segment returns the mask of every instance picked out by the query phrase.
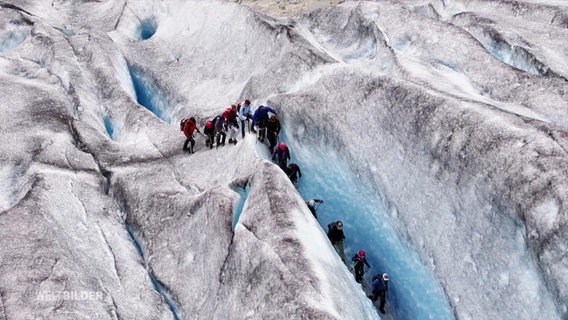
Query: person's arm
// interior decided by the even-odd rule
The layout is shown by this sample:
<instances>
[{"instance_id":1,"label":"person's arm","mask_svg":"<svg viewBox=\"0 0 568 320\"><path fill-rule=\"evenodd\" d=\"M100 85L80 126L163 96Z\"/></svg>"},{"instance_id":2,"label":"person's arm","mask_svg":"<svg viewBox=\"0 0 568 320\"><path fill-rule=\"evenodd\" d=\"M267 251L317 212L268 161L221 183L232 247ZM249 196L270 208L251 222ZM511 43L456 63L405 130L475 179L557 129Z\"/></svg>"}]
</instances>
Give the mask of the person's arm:
<instances>
[{"instance_id":1,"label":"person's arm","mask_svg":"<svg viewBox=\"0 0 568 320\"><path fill-rule=\"evenodd\" d=\"M302 177L302 174L300 169L299 166L297 166L297 170L300 178Z\"/></svg>"},{"instance_id":2,"label":"person's arm","mask_svg":"<svg viewBox=\"0 0 568 320\"><path fill-rule=\"evenodd\" d=\"M365 257L364 262L370 270L371 267L367 261Z\"/></svg>"}]
</instances>

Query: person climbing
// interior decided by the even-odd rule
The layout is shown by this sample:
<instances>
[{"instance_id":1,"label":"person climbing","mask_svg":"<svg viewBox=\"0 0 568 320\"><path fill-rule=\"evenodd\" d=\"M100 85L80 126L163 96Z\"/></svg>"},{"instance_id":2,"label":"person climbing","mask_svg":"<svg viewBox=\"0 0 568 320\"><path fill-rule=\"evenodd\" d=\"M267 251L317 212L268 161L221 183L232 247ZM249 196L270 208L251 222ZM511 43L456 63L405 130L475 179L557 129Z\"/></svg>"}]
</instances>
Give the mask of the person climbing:
<instances>
[{"instance_id":1,"label":"person climbing","mask_svg":"<svg viewBox=\"0 0 568 320\"><path fill-rule=\"evenodd\" d=\"M344 239L345 241L345 236L343 230L343 223L339 220L332 222L328 224L328 230L327 235L333 246L343 262L347 264L344 253L343 244Z\"/></svg>"},{"instance_id":2,"label":"person climbing","mask_svg":"<svg viewBox=\"0 0 568 320\"><path fill-rule=\"evenodd\" d=\"M306 201L306 204L311 212L317 220L317 215L316 213L317 209L317 205L323 203L323 200L317 199L311 199Z\"/></svg>"},{"instance_id":3,"label":"person climbing","mask_svg":"<svg viewBox=\"0 0 568 320\"><path fill-rule=\"evenodd\" d=\"M274 148L274 150L272 154L272 160L277 162L279 166L282 170L286 170L287 164L287 162L290 158L290 153L288 148L284 142L281 142L278 146Z\"/></svg>"},{"instance_id":4,"label":"person climbing","mask_svg":"<svg viewBox=\"0 0 568 320\"><path fill-rule=\"evenodd\" d=\"M243 103L242 102L239 109L238 107L238 117L240 121L241 125L242 138L244 139L245 135L245 123L248 123L249 131L250 132L251 127L250 122L253 116L251 109L250 100L246 99Z\"/></svg>"},{"instance_id":5,"label":"person climbing","mask_svg":"<svg viewBox=\"0 0 568 320\"><path fill-rule=\"evenodd\" d=\"M256 134L255 125L258 129L259 136L258 139L263 143L265 138L266 132L266 125L269 118L268 112L270 112L274 114L278 114L272 107L260 105L258 109L254 112L252 120L252 131Z\"/></svg>"},{"instance_id":6,"label":"person climbing","mask_svg":"<svg viewBox=\"0 0 568 320\"><path fill-rule=\"evenodd\" d=\"M193 150L195 143L195 141L193 137L193 133L196 131L200 133L201 133L197 127L196 124L196 120L194 117L190 117L192 118L182 120L184 136L185 134L186 138L186 139L183 146L183 151L187 151L191 154L195 153L194 152ZM188 147L189 142L190 143L190 147L188 149Z\"/></svg>"},{"instance_id":7,"label":"person climbing","mask_svg":"<svg viewBox=\"0 0 568 320\"><path fill-rule=\"evenodd\" d=\"M226 133L225 134L226 128L225 118L221 115L217 115L213 120L214 132L216 139L216 147L223 146L225 145Z\"/></svg>"},{"instance_id":8,"label":"person climbing","mask_svg":"<svg viewBox=\"0 0 568 320\"><path fill-rule=\"evenodd\" d=\"M364 250L360 250L353 256L352 261L354 261L355 262L354 267L355 274L355 278L358 283L361 283L363 279L364 271L364 265L366 265L370 270L371 266L368 263L365 256L365 252Z\"/></svg>"},{"instance_id":9,"label":"person climbing","mask_svg":"<svg viewBox=\"0 0 568 320\"><path fill-rule=\"evenodd\" d=\"M298 179L302 177L302 174L300 168L297 164L293 163L292 163L288 165L284 171L288 176L293 184L295 184L298 180Z\"/></svg>"},{"instance_id":10,"label":"person climbing","mask_svg":"<svg viewBox=\"0 0 568 320\"><path fill-rule=\"evenodd\" d=\"M387 273L381 273L383 274L378 274L374 276L371 285L372 291L372 295L368 296L374 303L378 299L380 299L380 303L379 310L382 314L385 314L385 309L384 309L386 302L386 298L388 290L388 285L389 277Z\"/></svg>"},{"instance_id":11,"label":"person climbing","mask_svg":"<svg viewBox=\"0 0 568 320\"><path fill-rule=\"evenodd\" d=\"M235 144L237 143L237 139L236 139L238 132L239 127L237 115L237 109L236 105L232 105L230 109L229 107L224 113L224 117L227 124L227 129L229 137L229 143L233 143Z\"/></svg>"},{"instance_id":12,"label":"person climbing","mask_svg":"<svg viewBox=\"0 0 568 320\"><path fill-rule=\"evenodd\" d=\"M214 138L214 128L213 121L209 120L207 121L206 122L204 128L204 133L207 138L206 141L206 146L210 148L210 149L213 148Z\"/></svg>"},{"instance_id":13,"label":"person climbing","mask_svg":"<svg viewBox=\"0 0 568 320\"><path fill-rule=\"evenodd\" d=\"M281 128L280 123L276 115L270 115L269 119L268 120L266 128L267 128L267 138L269 142L270 146L269 145L270 150L274 150L274 148L276 145L278 140L278 136Z\"/></svg>"}]
</instances>

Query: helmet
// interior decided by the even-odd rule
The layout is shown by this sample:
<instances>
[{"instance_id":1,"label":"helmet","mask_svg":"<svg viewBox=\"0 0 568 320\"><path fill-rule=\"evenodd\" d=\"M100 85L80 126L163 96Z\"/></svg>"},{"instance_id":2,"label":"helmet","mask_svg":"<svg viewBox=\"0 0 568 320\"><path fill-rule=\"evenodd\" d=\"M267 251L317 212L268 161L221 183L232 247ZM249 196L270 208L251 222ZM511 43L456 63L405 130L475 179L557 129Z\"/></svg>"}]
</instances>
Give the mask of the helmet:
<instances>
[{"instance_id":1,"label":"helmet","mask_svg":"<svg viewBox=\"0 0 568 320\"><path fill-rule=\"evenodd\" d=\"M209 120L209 121L206 122L205 127L209 129L213 128L213 122Z\"/></svg>"},{"instance_id":2,"label":"helmet","mask_svg":"<svg viewBox=\"0 0 568 320\"><path fill-rule=\"evenodd\" d=\"M343 223L342 222L338 220L336 223L336 226L338 230L342 230L343 226Z\"/></svg>"},{"instance_id":3,"label":"helmet","mask_svg":"<svg viewBox=\"0 0 568 320\"><path fill-rule=\"evenodd\" d=\"M250 105L250 100L246 99L245 102L246 105Z\"/></svg>"},{"instance_id":4,"label":"helmet","mask_svg":"<svg viewBox=\"0 0 568 320\"><path fill-rule=\"evenodd\" d=\"M236 110L237 108L237 106L235 105L231 105L231 110Z\"/></svg>"},{"instance_id":5,"label":"helmet","mask_svg":"<svg viewBox=\"0 0 568 320\"><path fill-rule=\"evenodd\" d=\"M283 142L282 141L279 145L279 149L282 150L284 150L286 148L286 144Z\"/></svg>"},{"instance_id":6,"label":"helmet","mask_svg":"<svg viewBox=\"0 0 568 320\"><path fill-rule=\"evenodd\" d=\"M196 124L196 120L195 117L191 117L189 120L195 124Z\"/></svg>"},{"instance_id":7,"label":"helmet","mask_svg":"<svg viewBox=\"0 0 568 320\"><path fill-rule=\"evenodd\" d=\"M359 256L364 257L365 255L365 251L364 250L360 250L358 253Z\"/></svg>"},{"instance_id":8,"label":"helmet","mask_svg":"<svg viewBox=\"0 0 568 320\"><path fill-rule=\"evenodd\" d=\"M308 206L313 207L315 206L315 201L312 199L307 202Z\"/></svg>"},{"instance_id":9,"label":"helmet","mask_svg":"<svg viewBox=\"0 0 568 320\"><path fill-rule=\"evenodd\" d=\"M387 273L383 273L382 278L384 281L389 281L389 277Z\"/></svg>"}]
</instances>

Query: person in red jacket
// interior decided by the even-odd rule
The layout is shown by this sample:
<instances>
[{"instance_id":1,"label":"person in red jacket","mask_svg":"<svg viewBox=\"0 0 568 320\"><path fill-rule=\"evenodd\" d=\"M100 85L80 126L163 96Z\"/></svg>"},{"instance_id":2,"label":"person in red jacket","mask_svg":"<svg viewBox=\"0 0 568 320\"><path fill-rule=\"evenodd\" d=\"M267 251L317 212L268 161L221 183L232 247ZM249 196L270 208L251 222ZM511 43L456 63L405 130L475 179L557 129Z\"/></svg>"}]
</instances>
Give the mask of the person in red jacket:
<instances>
[{"instance_id":1,"label":"person in red jacket","mask_svg":"<svg viewBox=\"0 0 568 320\"><path fill-rule=\"evenodd\" d=\"M196 131L200 133L201 133L197 127L196 125L196 121L194 117L185 120L183 127L183 131L185 136L186 136L186 140L183 146L183 151L188 151L191 155L193 152L193 148L195 144L195 140L193 138L193 133ZM188 148L188 145L191 141L190 148Z\"/></svg>"}]
</instances>

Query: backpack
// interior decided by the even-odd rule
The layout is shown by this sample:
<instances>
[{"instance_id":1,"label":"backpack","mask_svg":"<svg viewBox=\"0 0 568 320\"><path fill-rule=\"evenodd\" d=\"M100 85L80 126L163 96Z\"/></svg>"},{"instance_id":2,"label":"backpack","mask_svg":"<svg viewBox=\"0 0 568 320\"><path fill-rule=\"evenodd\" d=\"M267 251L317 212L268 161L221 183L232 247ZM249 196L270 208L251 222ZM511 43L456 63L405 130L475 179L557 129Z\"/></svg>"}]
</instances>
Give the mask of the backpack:
<instances>
[{"instance_id":1,"label":"backpack","mask_svg":"<svg viewBox=\"0 0 568 320\"><path fill-rule=\"evenodd\" d=\"M185 122L189 119L183 118L180 123L180 130L182 131L184 130Z\"/></svg>"},{"instance_id":2,"label":"backpack","mask_svg":"<svg viewBox=\"0 0 568 320\"><path fill-rule=\"evenodd\" d=\"M372 278L372 279L371 283L378 279L382 277L382 273L377 273L379 274L375 274Z\"/></svg>"}]
</instances>

